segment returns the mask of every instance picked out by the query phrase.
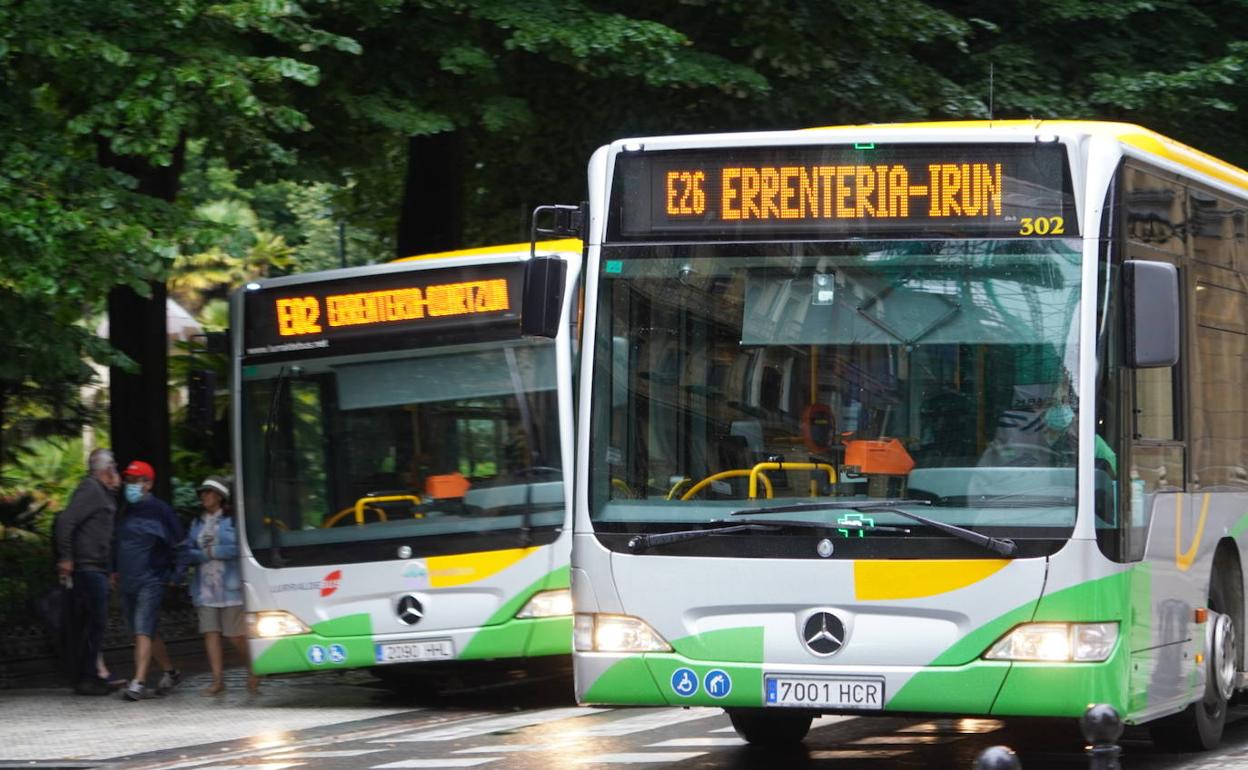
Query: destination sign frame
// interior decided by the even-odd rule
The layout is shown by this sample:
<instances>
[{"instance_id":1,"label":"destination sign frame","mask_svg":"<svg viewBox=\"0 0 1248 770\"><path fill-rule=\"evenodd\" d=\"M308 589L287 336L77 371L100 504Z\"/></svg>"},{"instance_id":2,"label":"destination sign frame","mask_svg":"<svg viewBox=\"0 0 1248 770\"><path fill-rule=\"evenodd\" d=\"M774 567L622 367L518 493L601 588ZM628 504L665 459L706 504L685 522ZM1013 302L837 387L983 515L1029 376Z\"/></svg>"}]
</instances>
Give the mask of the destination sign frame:
<instances>
[{"instance_id":1,"label":"destination sign frame","mask_svg":"<svg viewBox=\"0 0 1248 770\"><path fill-rule=\"evenodd\" d=\"M243 299L243 357L268 360L327 356L399 348L416 338L437 335L439 344L519 338L524 269L521 262L428 269L407 269L322 281L265 287L245 292Z\"/></svg>"},{"instance_id":2,"label":"destination sign frame","mask_svg":"<svg viewBox=\"0 0 1248 770\"><path fill-rule=\"evenodd\" d=\"M925 238L1078 237L1079 230L1067 149L1058 142L794 145L635 152L617 155L606 240L627 242L793 240L913 237Z\"/></svg>"}]
</instances>

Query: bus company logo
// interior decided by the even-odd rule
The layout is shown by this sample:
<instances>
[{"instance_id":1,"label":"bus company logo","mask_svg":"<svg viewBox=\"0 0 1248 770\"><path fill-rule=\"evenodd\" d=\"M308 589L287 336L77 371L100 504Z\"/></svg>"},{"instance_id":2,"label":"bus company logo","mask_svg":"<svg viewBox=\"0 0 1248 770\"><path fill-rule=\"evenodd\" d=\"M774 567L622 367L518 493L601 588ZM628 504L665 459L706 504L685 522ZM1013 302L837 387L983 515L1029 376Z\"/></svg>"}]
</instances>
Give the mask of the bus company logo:
<instances>
[{"instance_id":1,"label":"bus company logo","mask_svg":"<svg viewBox=\"0 0 1248 770\"><path fill-rule=\"evenodd\" d=\"M802 640L806 647L815 655L824 656L832 655L841 649L844 643L845 635L845 628L843 623L835 614L819 611L808 617L803 626Z\"/></svg>"},{"instance_id":2,"label":"bus company logo","mask_svg":"<svg viewBox=\"0 0 1248 770\"><path fill-rule=\"evenodd\" d=\"M426 589L430 587L430 580L429 571L424 561L419 560L410 562L403 569L402 576L404 587L408 589Z\"/></svg>"},{"instance_id":3,"label":"bus company logo","mask_svg":"<svg viewBox=\"0 0 1248 770\"><path fill-rule=\"evenodd\" d=\"M275 585L270 589L272 593L278 593L296 591L319 591L320 597L326 597L331 595L339 589L342 576L342 570L334 570L326 575L320 580L316 580Z\"/></svg>"},{"instance_id":4,"label":"bus company logo","mask_svg":"<svg viewBox=\"0 0 1248 770\"><path fill-rule=\"evenodd\" d=\"M325 576L321 582L320 591L320 597L328 597L338 590L340 581L342 576L341 570L334 570Z\"/></svg>"}]
</instances>

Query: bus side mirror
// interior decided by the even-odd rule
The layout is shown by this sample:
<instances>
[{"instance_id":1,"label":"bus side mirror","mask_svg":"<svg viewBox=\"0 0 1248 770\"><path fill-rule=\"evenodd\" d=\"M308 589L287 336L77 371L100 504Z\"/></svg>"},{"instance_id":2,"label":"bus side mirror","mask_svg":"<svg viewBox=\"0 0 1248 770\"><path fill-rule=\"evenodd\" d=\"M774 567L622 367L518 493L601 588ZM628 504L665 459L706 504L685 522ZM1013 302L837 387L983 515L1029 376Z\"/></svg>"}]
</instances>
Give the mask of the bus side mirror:
<instances>
[{"instance_id":1,"label":"bus side mirror","mask_svg":"<svg viewBox=\"0 0 1248 770\"><path fill-rule=\"evenodd\" d=\"M521 307L521 332L523 336L554 339L559 331L567 269L567 264L561 258L553 256L533 256L526 264Z\"/></svg>"},{"instance_id":2,"label":"bus side mirror","mask_svg":"<svg viewBox=\"0 0 1248 770\"><path fill-rule=\"evenodd\" d=\"M1177 268L1165 262L1129 260L1124 263L1124 289L1126 328L1126 365L1131 368L1150 368L1169 367L1178 363L1180 350L1180 306Z\"/></svg>"}]
</instances>

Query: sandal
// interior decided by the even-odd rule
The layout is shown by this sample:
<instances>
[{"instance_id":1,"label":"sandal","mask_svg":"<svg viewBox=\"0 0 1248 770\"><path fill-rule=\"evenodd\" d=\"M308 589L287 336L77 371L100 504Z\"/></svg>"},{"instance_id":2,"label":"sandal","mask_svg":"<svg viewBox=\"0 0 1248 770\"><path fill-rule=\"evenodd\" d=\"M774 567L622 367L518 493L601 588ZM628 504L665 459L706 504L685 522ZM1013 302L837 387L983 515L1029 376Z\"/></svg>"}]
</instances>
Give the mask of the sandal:
<instances>
[{"instance_id":1,"label":"sandal","mask_svg":"<svg viewBox=\"0 0 1248 770\"><path fill-rule=\"evenodd\" d=\"M214 696L222 694L224 692L225 688L224 684L220 682L215 682L201 691L204 696Z\"/></svg>"}]
</instances>

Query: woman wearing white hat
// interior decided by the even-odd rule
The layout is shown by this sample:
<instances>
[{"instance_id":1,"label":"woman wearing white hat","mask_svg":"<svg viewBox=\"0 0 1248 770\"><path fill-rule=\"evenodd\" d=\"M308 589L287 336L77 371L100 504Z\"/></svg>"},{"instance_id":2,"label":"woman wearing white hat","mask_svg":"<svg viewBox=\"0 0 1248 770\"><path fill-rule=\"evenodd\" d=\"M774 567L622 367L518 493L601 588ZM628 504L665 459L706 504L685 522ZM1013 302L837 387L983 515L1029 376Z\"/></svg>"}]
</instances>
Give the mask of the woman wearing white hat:
<instances>
[{"instance_id":1,"label":"woman wearing white hat","mask_svg":"<svg viewBox=\"0 0 1248 770\"><path fill-rule=\"evenodd\" d=\"M189 535L191 563L196 566L191 585L191 598L198 611L199 630L203 634L213 678L212 684L203 691L207 695L219 695L224 689L222 636L227 637L246 660L247 654L237 531L233 517L224 511L231 496L228 481L218 476L210 476L199 485L198 491L203 513L193 524ZM247 687L250 692L256 692L258 678L250 673Z\"/></svg>"}]
</instances>

